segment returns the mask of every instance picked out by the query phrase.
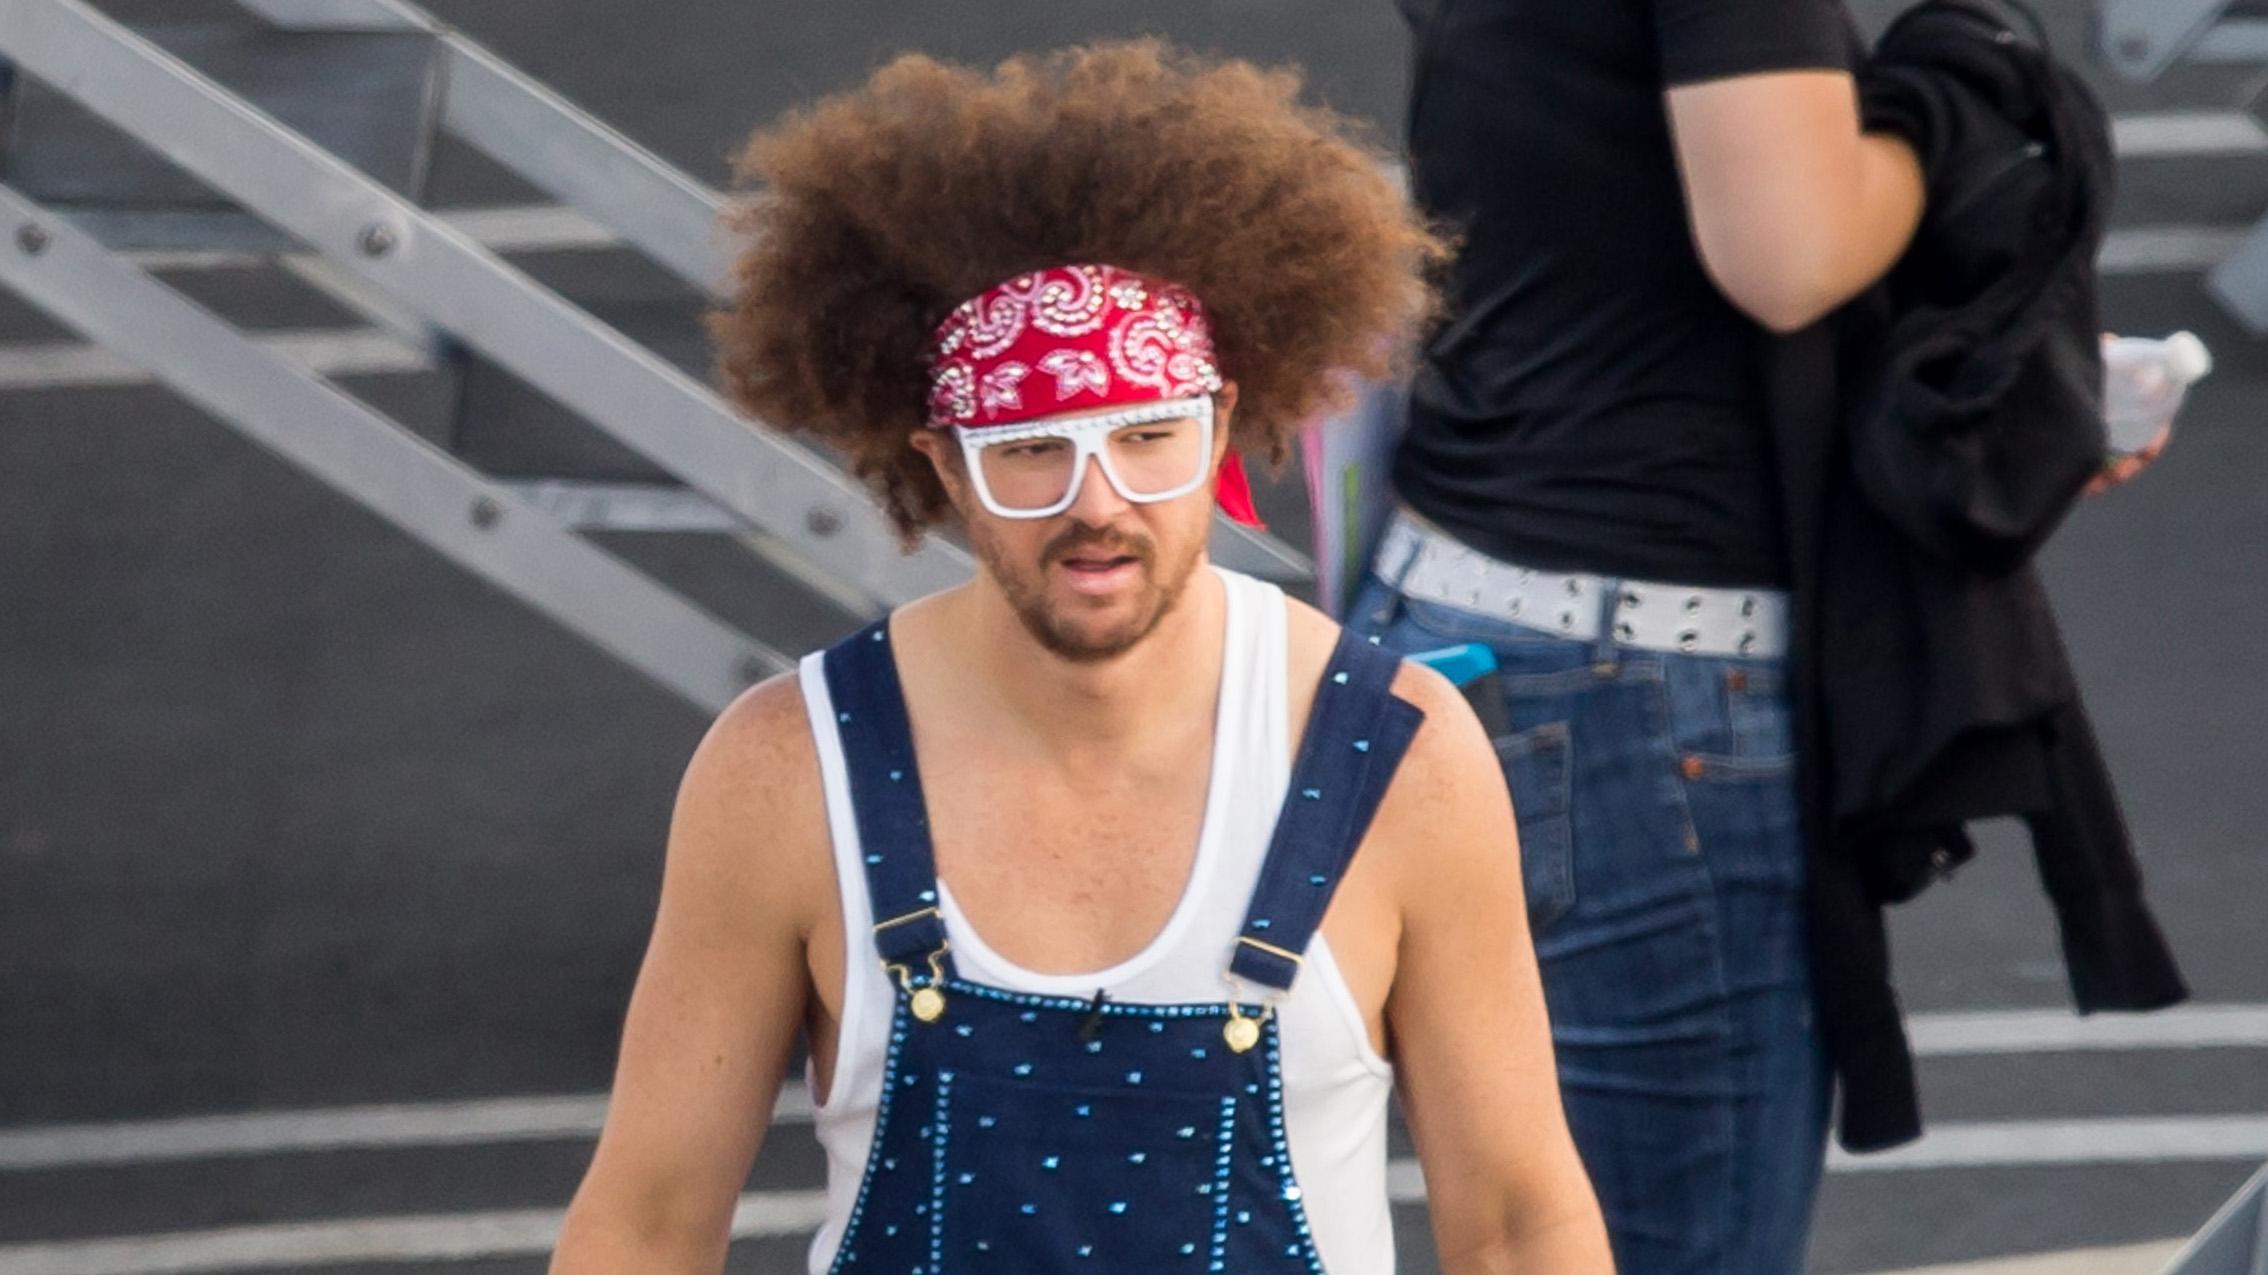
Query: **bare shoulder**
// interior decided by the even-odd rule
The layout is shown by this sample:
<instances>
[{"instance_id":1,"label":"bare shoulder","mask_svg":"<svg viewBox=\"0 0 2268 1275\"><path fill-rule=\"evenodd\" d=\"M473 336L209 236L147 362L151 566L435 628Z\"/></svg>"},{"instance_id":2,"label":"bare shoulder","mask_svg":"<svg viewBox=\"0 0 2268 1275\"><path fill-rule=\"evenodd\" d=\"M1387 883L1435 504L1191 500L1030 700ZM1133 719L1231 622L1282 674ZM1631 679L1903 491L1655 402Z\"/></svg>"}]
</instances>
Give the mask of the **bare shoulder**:
<instances>
[{"instance_id":1,"label":"bare shoulder","mask_svg":"<svg viewBox=\"0 0 2268 1275\"><path fill-rule=\"evenodd\" d=\"M748 915L790 921L804 933L832 895L832 869L818 756L799 682L792 672L771 678L740 694L712 723L688 763L680 785L670 833L667 874L678 882L718 891Z\"/></svg>"},{"instance_id":2,"label":"bare shoulder","mask_svg":"<svg viewBox=\"0 0 2268 1275\"><path fill-rule=\"evenodd\" d=\"M1441 854L1447 838L1440 835L1447 824L1473 821L1485 827L1510 822L1509 800L1493 744L1461 691L1443 675L1421 664L1403 661L1391 686L1394 694L1423 712L1424 718L1373 822L1371 841L1387 843L1396 859ZM1339 637L1341 626L1314 608L1293 599L1288 608L1292 684L1296 694L1310 693Z\"/></svg>"}]
</instances>

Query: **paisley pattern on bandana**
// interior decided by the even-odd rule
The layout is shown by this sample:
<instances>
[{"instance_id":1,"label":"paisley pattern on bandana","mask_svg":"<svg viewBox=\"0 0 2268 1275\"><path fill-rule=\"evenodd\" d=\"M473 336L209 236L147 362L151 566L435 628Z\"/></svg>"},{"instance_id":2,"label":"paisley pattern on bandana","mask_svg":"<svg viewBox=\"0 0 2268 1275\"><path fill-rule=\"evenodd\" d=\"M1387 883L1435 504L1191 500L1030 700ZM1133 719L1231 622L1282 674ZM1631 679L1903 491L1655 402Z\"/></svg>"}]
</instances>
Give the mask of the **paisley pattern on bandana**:
<instances>
[{"instance_id":1,"label":"paisley pattern on bandana","mask_svg":"<svg viewBox=\"0 0 2268 1275\"><path fill-rule=\"evenodd\" d=\"M998 425L1090 408L1117 406L1217 392L1223 384L1203 306L1188 289L1107 265L1076 264L1019 275L958 306L940 326L933 340L928 423L937 427Z\"/></svg>"}]
</instances>

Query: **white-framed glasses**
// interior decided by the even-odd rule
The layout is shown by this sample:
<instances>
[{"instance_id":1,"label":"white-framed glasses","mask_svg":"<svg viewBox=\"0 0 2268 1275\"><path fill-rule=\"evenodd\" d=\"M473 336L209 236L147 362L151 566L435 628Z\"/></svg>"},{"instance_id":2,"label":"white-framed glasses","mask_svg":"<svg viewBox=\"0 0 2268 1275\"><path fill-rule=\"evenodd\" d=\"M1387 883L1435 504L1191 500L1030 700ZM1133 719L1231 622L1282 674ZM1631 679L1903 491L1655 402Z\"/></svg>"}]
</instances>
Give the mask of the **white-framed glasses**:
<instances>
[{"instance_id":1,"label":"white-framed glasses","mask_svg":"<svg viewBox=\"0 0 2268 1275\"><path fill-rule=\"evenodd\" d=\"M1214 414L1210 395L1144 403L1107 413L1072 419L1049 419L975 428L955 428L978 498L991 513L1004 518L1035 519L1061 514L1076 501L1092 456L1113 488L1130 503L1153 503L1177 498L1197 489L1207 479L1212 453Z\"/></svg>"}]
</instances>

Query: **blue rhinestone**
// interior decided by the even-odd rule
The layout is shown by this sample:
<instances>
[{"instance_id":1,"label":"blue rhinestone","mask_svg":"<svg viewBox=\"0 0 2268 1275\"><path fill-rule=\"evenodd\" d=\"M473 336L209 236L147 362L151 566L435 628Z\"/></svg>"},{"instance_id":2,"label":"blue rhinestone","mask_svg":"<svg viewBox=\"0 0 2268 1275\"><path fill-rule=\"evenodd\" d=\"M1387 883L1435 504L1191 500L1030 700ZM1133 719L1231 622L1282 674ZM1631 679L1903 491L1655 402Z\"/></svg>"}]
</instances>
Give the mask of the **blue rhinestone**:
<instances>
[{"instance_id":1,"label":"blue rhinestone","mask_svg":"<svg viewBox=\"0 0 2268 1275\"><path fill-rule=\"evenodd\" d=\"M1128 1209L1127 1203L1123 1201L1113 1201L1108 1206L1109 1211L1114 1214L1121 1215L1125 1214Z\"/></svg>"},{"instance_id":2,"label":"blue rhinestone","mask_svg":"<svg viewBox=\"0 0 2268 1275\"><path fill-rule=\"evenodd\" d=\"M847 723L851 721L851 714L846 711L838 713L838 721L841 723Z\"/></svg>"},{"instance_id":3,"label":"blue rhinestone","mask_svg":"<svg viewBox=\"0 0 2268 1275\"><path fill-rule=\"evenodd\" d=\"M886 1158L884 1162L884 1168L888 1171L894 1171L897 1166L897 1161L893 1158Z\"/></svg>"},{"instance_id":4,"label":"blue rhinestone","mask_svg":"<svg viewBox=\"0 0 2268 1275\"><path fill-rule=\"evenodd\" d=\"M1093 1246L1091 1245L1081 1245L1077 1251L1079 1256L1084 1257L1092 1256Z\"/></svg>"},{"instance_id":5,"label":"blue rhinestone","mask_svg":"<svg viewBox=\"0 0 2268 1275\"><path fill-rule=\"evenodd\" d=\"M1143 1074L1140 1070L1127 1073L1126 1079L1126 1083L1130 1085L1138 1085L1142 1082Z\"/></svg>"},{"instance_id":6,"label":"blue rhinestone","mask_svg":"<svg viewBox=\"0 0 2268 1275\"><path fill-rule=\"evenodd\" d=\"M1207 1057L1207 1050L1203 1047L1194 1047L1191 1052L1193 1058L1202 1059Z\"/></svg>"},{"instance_id":7,"label":"blue rhinestone","mask_svg":"<svg viewBox=\"0 0 2268 1275\"><path fill-rule=\"evenodd\" d=\"M937 897L934 891L924 890L917 896L921 901L927 903L935 903Z\"/></svg>"},{"instance_id":8,"label":"blue rhinestone","mask_svg":"<svg viewBox=\"0 0 2268 1275\"><path fill-rule=\"evenodd\" d=\"M996 1124L996 1118L990 1115L979 1116L978 1124L982 1128L993 1128Z\"/></svg>"},{"instance_id":9,"label":"blue rhinestone","mask_svg":"<svg viewBox=\"0 0 2268 1275\"><path fill-rule=\"evenodd\" d=\"M1020 1205L1020 1212L1024 1215L1029 1216L1036 1215L1036 1205L1028 1202Z\"/></svg>"},{"instance_id":10,"label":"blue rhinestone","mask_svg":"<svg viewBox=\"0 0 2268 1275\"><path fill-rule=\"evenodd\" d=\"M973 1033L973 1027L967 1024L960 1024L955 1027L956 1034L964 1038L972 1037Z\"/></svg>"},{"instance_id":11,"label":"blue rhinestone","mask_svg":"<svg viewBox=\"0 0 2268 1275\"><path fill-rule=\"evenodd\" d=\"M1099 1053L1102 1049L1102 1042L1098 1040L1087 1042L1086 1049L1088 1053Z\"/></svg>"},{"instance_id":12,"label":"blue rhinestone","mask_svg":"<svg viewBox=\"0 0 2268 1275\"><path fill-rule=\"evenodd\" d=\"M1367 753L1370 748L1370 741L1366 739L1359 739L1353 742L1353 746L1354 750L1360 753Z\"/></svg>"},{"instance_id":13,"label":"blue rhinestone","mask_svg":"<svg viewBox=\"0 0 2268 1275\"><path fill-rule=\"evenodd\" d=\"M961 1185L968 1185L974 1182L974 1173L964 1172L959 1175L958 1180Z\"/></svg>"},{"instance_id":14,"label":"blue rhinestone","mask_svg":"<svg viewBox=\"0 0 2268 1275\"><path fill-rule=\"evenodd\" d=\"M1163 1033L1166 1029L1163 1021L1154 1021L1149 1024L1150 1031L1154 1034L1158 1034Z\"/></svg>"},{"instance_id":15,"label":"blue rhinestone","mask_svg":"<svg viewBox=\"0 0 2268 1275\"><path fill-rule=\"evenodd\" d=\"M1194 1137L1196 1133L1195 1127L1190 1126L1183 1126L1176 1131L1176 1135L1181 1138L1186 1139Z\"/></svg>"},{"instance_id":16,"label":"blue rhinestone","mask_svg":"<svg viewBox=\"0 0 2268 1275\"><path fill-rule=\"evenodd\" d=\"M1319 874L1315 874L1308 878L1310 885L1319 887L1327 884L1328 880L1327 876Z\"/></svg>"},{"instance_id":17,"label":"blue rhinestone","mask_svg":"<svg viewBox=\"0 0 2268 1275\"><path fill-rule=\"evenodd\" d=\"M1366 639L1369 644L1374 645L1380 645L1382 641L1382 637L1374 634Z\"/></svg>"},{"instance_id":18,"label":"blue rhinestone","mask_svg":"<svg viewBox=\"0 0 2268 1275\"><path fill-rule=\"evenodd\" d=\"M1248 1224L1252 1221L1252 1216L1250 1212L1246 1210L1240 1210L1237 1214L1237 1221L1241 1224Z\"/></svg>"},{"instance_id":19,"label":"blue rhinestone","mask_svg":"<svg viewBox=\"0 0 2268 1275\"><path fill-rule=\"evenodd\" d=\"M871 641L879 642L885 640L886 634L885 630L878 629L873 632Z\"/></svg>"},{"instance_id":20,"label":"blue rhinestone","mask_svg":"<svg viewBox=\"0 0 2268 1275\"><path fill-rule=\"evenodd\" d=\"M1033 1070L1033 1064L1026 1062L1016 1064L1013 1069L1014 1073L1018 1076L1029 1076Z\"/></svg>"},{"instance_id":21,"label":"blue rhinestone","mask_svg":"<svg viewBox=\"0 0 2268 1275\"><path fill-rule=\"evenodd\" d=\"M903 776L903 770L891 770L888 775L892 781L900 781Z\"/></svg>"},{"instance_id":22,"label":"blue rhinestone","mask_svg":"<svg viewBox=\"0 0 2268 1275\"><path fill-rule=\"evenodd\" d=\"M1058 1169L1060 1164L1060 1157L1056 1155L1048 1155L1042 1159L1041 1164L1044 1169L1052 1171Z\"/></svg>"},{"instance_id":23,"label":"blue rhinestone","mask_svg":"<svg viewBox=\"0 0 2268 1275\"><path fill-rule=\"evenodd\" d=\"M1087 1104L1079 1104L1075 1109L1075 1115L1081 1118L1087 1118L1091 1117L1092 1111L1091 1105Z\"/></svg>"},{"instance_id":24,"label":"blue rhinestone","mask_svg":"<svg viewBox=\"0 0 2268 1275\"><path fill-rule=\"evenodd\" d=\"M1027 1011L1018 1016L1023 1023L1034 1023L1038 1019L1035 1012Z\"/></svg>"},{"instance_id":25,"label":"blue rhinestone","mask_svg":"<svg viewBox=\"0 0 2268 1275\"><path fill-rule=\"evenodd\" d=\"M1285 1251L1287 1257L1296 1257L1300 1256L1300 1249L1298 1245L1288 1245Z\"/></svg>"},{"instance_id":26,"label":"blue rhinestone","mask_svg":"<svg viewBox=\"0 0 2268 1275\"><path fill-rule=\"evenodd\" d=\"M1272 924L1271 920L1266 918L1256 918L1251 923L1252 928L1259 930L1265 930L1270 928Z\"/></svg>"},{"instance_id":27,"label":"blue rhinestone","mask_svg":"<svg viewBox=\"0 0 2268 1275\"><path fill-rule=\"evenodd\" d=\"M889 1224L885 1226L885 1236L895 1236L898 1232L899 1228L896 1224Z\"/></svg>"},{"instance_id":28,"label":"blue rhinestone","mask_svg":"<svg viewBox=\"0 0 2268 1275\"><path fill-rule=\"evenodd\" d=\"M976 1250L981 1253L990 1251L990 1247L989 1242L979 1240L975 1246Z\"/></svg>"},{"instance_id":29,"label":"blue rhinestone","mask_svg":"<svg viewBox=\"0 0 2268 1275\"><path fill-rule=\"evenodd\" d=\"M883 862L883 856L879 854L869 854L865 856L865 862L869 865L877 865Z\"/></svg>"},{"instance_id":30,"label":"blue rhinestone","mask_svg":"<svg viewBox=\"0 0 2268 1275\"><path fill-rule=\"evenodd\" d=\"M1319 788L1310 787L1301 789L1302 797L1309 800L1319 800L1322 794Z\"/></svg>"},{"instance_id":31,"label":"blue rhinestone","mask_svg":"<svg viewBox=\"0 0 2268 1275\"><path fill-rule=\"evenodd\" d=\"M1144 1163L1147 1157L1146 1152L1137 1151L1129 1154L1128 1159L1130 1163L1138 1165Z\"/></svg>"},{"instance_id":32,"label":"blue rhinestone","mask_svg":"<svg viewBox=\"0 0 2268 1275\"><path fill-rule=\"evenodd\" d=\"M1349 673L1345 671L1340 671L1333 674L1332 681L1336 684L1344 685L1348 683L1349 679Z\"/></svg>"},{"instance_id":33,"label":"blue rhinestone","mask_svg":"<svg viewBox=\"0 0 2268 1275\"><path fill-rule=\"evenodd\" d=\"M1192 1254L1195 1248L1194 1244L1185 1242L1180 1246L1180 1252L1185 1255Z\"/></svg>"},{"instance_id":34,"label":"blue rhinestone","mask_svg":"<svg viewBox=\"0 0 2268 1275\"><path fill-rule=\"evenodd\" d=\"M1213 1190L1213 1183L1201 1183L1196 1189L1196 1193L1200 1195L1210 1195Z\"/></svg>"}]
</instances>

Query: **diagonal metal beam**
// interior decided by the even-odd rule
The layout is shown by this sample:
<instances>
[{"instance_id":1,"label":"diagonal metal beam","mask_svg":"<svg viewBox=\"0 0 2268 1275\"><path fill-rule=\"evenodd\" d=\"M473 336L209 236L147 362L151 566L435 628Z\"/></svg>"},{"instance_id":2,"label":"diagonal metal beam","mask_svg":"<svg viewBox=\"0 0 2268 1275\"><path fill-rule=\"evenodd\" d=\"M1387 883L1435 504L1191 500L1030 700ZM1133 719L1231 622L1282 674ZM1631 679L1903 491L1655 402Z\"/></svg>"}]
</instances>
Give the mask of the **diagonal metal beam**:
<instances>
[{"instance_id":1,"label":"diagonal metal beam","mask_svg":"<svg viewBox=\"0 0 2268 1275\"><path fill-rule=\"evenodd\" d=\"M2229 8L2232 0L2102 0L2099 15L2100 55L2120 76L2137 83L2156 79L2204 38L2222 12Z\"/></svg>"},{"instance_id":2,"label":"diagonal metal beam","mask_svg":"<svg viewBox=\"0 0 2268 1275\"><path fill-rule=\"evenodd\" d=\"M442 126L548 193L592 218L696 288L721 298L729 285L730 246L718 233L725 198L406 0L235 0L239 5L286 29L428 32L439 42L443 89ZM1212 533L1213 554L1223 565L1268 579L1294 581L1312 578L1312 560L1279 540L1221 519Z\"/></svg>"},{"instance_id":3,"label":"diagonal metal beam","mask_svg":"<svg viewBox=\"0 0 2268 1275\"><path fill-rule=\"evenodd\" d=\"M0 282L102 345L136 363L233 429L292 463L707 712L719 711L750 682L790 666L785 655L751 639L533 508L514 493L310 373L305 373L4 184L0 188Z\"/></svg>"},{"instance_id":4,"label":"diagonal metal beam","mask_svg":"<svg viewBox=\"0 0 2268 1275\"><path fill-rule=\"evenodd\" d=\"M965 579L967 555L937 540L907 555L859 486L811 452L750 425L707 387L528 277L470 238L370 179L80 0L0 0L0 55L43 79L212 186L291 233L709 496L821 570L865 593L879 609Z\"/></svg>"},{"instance_id":5,"label":"diagonal metal beam","mask_svg":"<svg viewBox=\"0 0 2268 1275\"><path fill-rule=\"evenodd\" d=\"M373 30L427 32L437 41L442 127L566 204L582 210L697 289L719 296L729 283L730 250L717 226L724 197L468 38L410 5L384 0L236 0L280 28L298 30Z\"/></svg>"}]
</instances>

